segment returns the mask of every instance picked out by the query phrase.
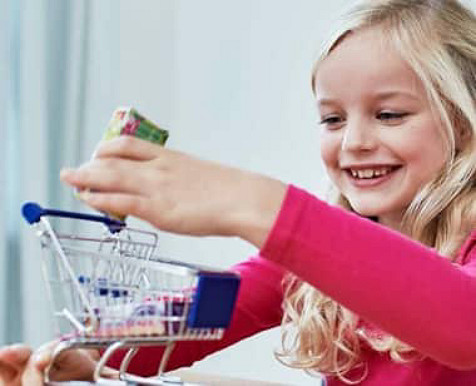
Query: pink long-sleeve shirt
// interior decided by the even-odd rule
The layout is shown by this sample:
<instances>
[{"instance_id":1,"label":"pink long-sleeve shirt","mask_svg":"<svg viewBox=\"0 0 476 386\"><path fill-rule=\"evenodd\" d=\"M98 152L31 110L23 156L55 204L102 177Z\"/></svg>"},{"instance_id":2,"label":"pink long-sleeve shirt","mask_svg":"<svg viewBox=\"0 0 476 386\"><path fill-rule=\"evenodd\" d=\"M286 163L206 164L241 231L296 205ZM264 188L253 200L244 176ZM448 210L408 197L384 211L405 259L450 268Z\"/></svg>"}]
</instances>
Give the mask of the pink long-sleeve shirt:
<instances>
[{"instance_id":1,"label":"pink long-sleeve shirt","mask_svg":"<svg viewBox=\"0 0 476 386\"><path fill-rule=\"evenodd\" d=\"M191 365L195 361L251 335L281 324L283 292L281 281L286 270L292 272L353 311L373 329L385 331L416 348L426 358L402 364L392 361L388 354L374 351L364 344L364 358L368 365L368 376L359 384L367 386L447 386L476 385L476 230L472 233L461 248L456 265L432 250L376 223L329 205L301 189L290 185L280 211L259 257L253 257L233 268L241 274L242 282L231 325L222 340L209 342L179 342L170 359L168 369ZM130 370L143 375L155 375L162 350L159 346L141 349L131 363ZM338 378L330 377L326 380L329 386L344 385ZM122 354L113 357L109 364L118 368Z\"/></svg>"}]
</instances>

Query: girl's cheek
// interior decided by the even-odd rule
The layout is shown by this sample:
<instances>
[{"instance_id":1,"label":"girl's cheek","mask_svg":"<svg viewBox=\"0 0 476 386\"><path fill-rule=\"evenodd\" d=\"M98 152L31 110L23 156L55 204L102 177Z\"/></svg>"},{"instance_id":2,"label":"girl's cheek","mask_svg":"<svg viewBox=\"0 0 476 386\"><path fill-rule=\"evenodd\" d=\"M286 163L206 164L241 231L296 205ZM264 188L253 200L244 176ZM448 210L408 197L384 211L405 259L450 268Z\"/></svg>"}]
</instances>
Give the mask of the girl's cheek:
<instances>
[{"instance_id":1,"label":"girl's cheek","mask_svg":"<svg viewBox=\"0 0 476 386\"><path fill-rule=\"evenodd\" d=\"M338 163L340 144L337 136L333 136L326 134L322 134L320 138L320 152L323 162L327 168L331 168L337 166Z\"/></svg>"}]
</instances>

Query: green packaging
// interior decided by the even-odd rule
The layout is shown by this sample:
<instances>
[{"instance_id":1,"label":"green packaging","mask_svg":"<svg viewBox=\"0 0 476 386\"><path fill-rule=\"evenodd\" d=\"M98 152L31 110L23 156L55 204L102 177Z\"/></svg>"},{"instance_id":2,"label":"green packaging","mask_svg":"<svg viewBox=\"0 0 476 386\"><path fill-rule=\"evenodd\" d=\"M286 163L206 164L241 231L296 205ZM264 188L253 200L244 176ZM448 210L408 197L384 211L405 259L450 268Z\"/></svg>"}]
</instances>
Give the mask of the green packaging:
<instances>
[{"instance_id":1,"label":"green packaging","mask_svg":"<svg viewBox=\"0 0 476 386\"><path fill-rule=\"evenodd\" d=\"M159 127L155 124L141 115L134 108L120 107L115 110L105 132L103 139L108 140L123 135L130 135L145 140L164 146L169 135L168 131Z\"/></svg>"}]
</instances>

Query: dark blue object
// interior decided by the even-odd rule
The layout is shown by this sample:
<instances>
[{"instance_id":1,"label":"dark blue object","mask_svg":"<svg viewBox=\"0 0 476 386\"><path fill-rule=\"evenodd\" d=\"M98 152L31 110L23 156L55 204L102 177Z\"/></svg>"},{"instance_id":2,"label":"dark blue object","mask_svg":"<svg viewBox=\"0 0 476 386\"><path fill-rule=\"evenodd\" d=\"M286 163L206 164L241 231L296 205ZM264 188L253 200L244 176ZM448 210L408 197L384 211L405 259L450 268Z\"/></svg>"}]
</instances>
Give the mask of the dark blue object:
<instances>
[{"instance_id":1,"label":"dark blue object","mask_svg":"<svg viewBox=\"0 0 476 386\"><path fill-rule=\"evenodd\" d=\"M107 296L109 292L109 289L106 287L99 287L95 289L95 294L99 296Z\"/></svg>"},{"instance_id":2,"label":"dark blue object","mask_svg":"<svg viewBox=\"0 0 476 386\"><path fill-rule=\"evenodd\" d=\"M109 293L109 289L108 282L106 278L98 278L96 282L95 291L94 291L96 295L101 296L107 296Z\"/></svg>"},{"instance_id":3,"label":"dark blue object","mask_svg":"<svg viewBox=\"0 0 476 386\"><path fill-rule=\"evenodd\" d=\"M127 297L128 293L127 290L125 290L114 288L116 289L111 289L111 293L113 298L116 298Z\"/></svg>"},{"instance_id":4,"label":"dark blue object","mask_svg":"<svg viewBox=\"0 0 476 386\"><path fill-rule=\"evenodd\" d=\"M83 213L66 211L54 209L46 209L37 204L32 202L23 204L22 211L23 216L29 224L33 224L39 222L42 216L47 216L68 218L99 222L100 222L106 225L111 233L116 233L125 227L125 222L105 216L92 215Z\"/></svg>"},{"instance_id":5,"label":"dark blue object","mask_svg":"<svg viewBox=\"0 0 476 386\"><path fill-rule=\"evenodd\" d=\"M81 274L78 278L79 283L84 284L90 284L90 278L86 276L82 275Z\"/></svg>"},{"instance_id":6,"label":"dark blue object","mask_svg":"<svg viewBox=\"0 0 476 386\"><path fill-rule=\"evenodd\" d=\"M187 323L188 327L195 328L226 328L230 323L239 288L240 280L239 276L233 273L200 272L198 282L197 289L189 313Z\"/></svg>"}]
</instances>

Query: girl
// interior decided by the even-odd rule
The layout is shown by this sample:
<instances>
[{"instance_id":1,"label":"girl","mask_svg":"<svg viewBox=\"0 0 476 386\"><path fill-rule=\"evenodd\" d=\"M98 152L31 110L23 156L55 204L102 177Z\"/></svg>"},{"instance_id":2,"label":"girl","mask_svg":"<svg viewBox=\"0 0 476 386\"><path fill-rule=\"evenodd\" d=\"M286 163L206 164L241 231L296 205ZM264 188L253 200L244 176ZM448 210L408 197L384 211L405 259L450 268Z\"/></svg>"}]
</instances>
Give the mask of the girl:
<instances>
[{"instance_id":1,"label":"girl","mask_svg":"<svg viewBox=\"0 0 476 386\"><path fill-rule=\"evenodd\" d=\"M192 235L238 236L259 248L259 254L234 268L242 275L242 286L231 327L222 342L181 343L170 359L172 368L182 366L255 333L282 323L284 344L276 355L286 365L325 375L328 385L476 385L476 132L476 17L455 0L375 0L364 2L350 14L346 28L338 33L314 68L312 83L320 116L322 158L338 194L334 207L294 186L267 177L197 159L132 138L122 138L101 144L93 160L77 169L63 170L61 177L66 183L84 190L82 197L87 204L104 211L135 215L166 231ZM35 358L26 347L4 348L0 353L3 378L12 385L41 385L41 371L49 361L50 345ZM68 352L55 370L60 378L75 375L87 380L95 359L89 352ZM160 348L142 348L131 365L134 372L152 376L155 370ZM120 358L115 357L110 365L117 366Z\"/></svg>"}]
</instances>

